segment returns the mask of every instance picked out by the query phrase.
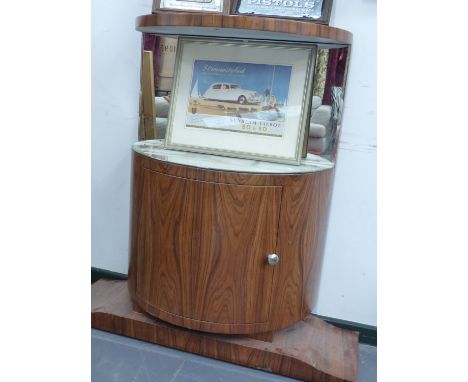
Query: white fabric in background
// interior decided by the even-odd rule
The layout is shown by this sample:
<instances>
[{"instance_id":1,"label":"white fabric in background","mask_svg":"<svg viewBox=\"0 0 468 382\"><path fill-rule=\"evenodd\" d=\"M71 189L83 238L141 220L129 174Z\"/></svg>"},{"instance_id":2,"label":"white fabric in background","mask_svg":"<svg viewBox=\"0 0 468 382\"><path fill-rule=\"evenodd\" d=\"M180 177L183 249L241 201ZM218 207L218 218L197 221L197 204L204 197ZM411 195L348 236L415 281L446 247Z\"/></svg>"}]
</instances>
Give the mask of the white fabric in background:
<instances>
[{"instance_id":1,"label":"white fabric in background","mask_svg":"<svg viewBox=\"0 0 468 382\"><path fill-rule=\"evenodd\" d=\"M327 130L325 126L320 124L311 123L310 125L309 134L310 137L318 138L325 137L327 134Z\"/></svg>"},{"instance_id":2,"label":"white fabric in background","mask_svg":"<svg viewBox=\"0 0 468 382\"><path fill-rule=\"evenodd\" d=\"M313 110L318 108L318 107L322 105L322 98L318 96L313 96L312 101L312 108Z\"/></svg>"},{"instance_id":3,"label":"white fabric in background","mask_svg":"<svg viewBox=\"0 0 468 382\"><path fill-rule=\"evenodd\" d=\"M321 138L310 138L308 141L308 150L312 150L312 151L320 153L326 150L327 147L329 142L329 138L328 137L325 137Z\"/></svg>"},{"instance_id":4,"label":"white fabric in background","mask_svg":"<svg viewBox=\"0 0 468 382\"><path fill-rule=\"evenodd\" d=\"M168 120L169 119L165 118L156 117L156 139L164 139L166 135L167 126Z\"/></svg>"},{"instance_id":5,"label":"white fabric in background","mask_svg":"<svg viewBox=\"0 0 468 382\"><path fill-rule=\"evenodd\" d=\"M170 104L164 97L155 97L156 113L156 117L166 118L169 116L168 115Z\"/></svg>"},{"instance_id":6,"label":"white fabric in background","mask_svg":"<svg viewBox=\"0 0 468 382\"><path fill-rule=\"evenodd\" d=\"M311 123L320 124L325 126L326 128L329 125L332 113L332 107L328 105L322 105L317 108L317 109L313 110L311 118Z\"/></svg>"}]
</instances>

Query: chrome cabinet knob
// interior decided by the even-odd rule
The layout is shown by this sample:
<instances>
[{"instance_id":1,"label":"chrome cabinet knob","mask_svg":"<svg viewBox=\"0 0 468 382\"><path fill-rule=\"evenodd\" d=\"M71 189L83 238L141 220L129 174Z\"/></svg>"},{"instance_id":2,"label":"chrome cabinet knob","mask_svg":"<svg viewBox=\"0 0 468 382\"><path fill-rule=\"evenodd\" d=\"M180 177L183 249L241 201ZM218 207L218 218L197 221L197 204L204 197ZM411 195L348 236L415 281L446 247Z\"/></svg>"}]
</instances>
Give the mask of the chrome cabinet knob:
<instances>
[{"instance_id":1,"label":"chrome cabinet knob","mask_svg":"<svg viewBox=\"0 0 468 382\"><path fill-rule=\"evenodd\" d=\"M276 254L269 254L267 257L268 264L273 266L277 264L278 264L279 260L279 256Z\"/></svg>"}]
</instances>

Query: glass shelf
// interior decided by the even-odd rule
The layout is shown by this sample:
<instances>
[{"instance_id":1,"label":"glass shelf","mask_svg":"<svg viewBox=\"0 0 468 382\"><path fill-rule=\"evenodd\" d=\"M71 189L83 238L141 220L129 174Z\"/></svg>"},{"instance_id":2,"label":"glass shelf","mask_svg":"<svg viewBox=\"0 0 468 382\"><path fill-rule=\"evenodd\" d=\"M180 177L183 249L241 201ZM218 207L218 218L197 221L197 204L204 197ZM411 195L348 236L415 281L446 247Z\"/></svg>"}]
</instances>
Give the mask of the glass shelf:
<instances>
[{"instance_id":1,"label":"glass shelf","mask_svg":"<svg viewBox=\"0 0 468 382\"><path fill-rule=\"evenodd\" d=\"M214 170L255 173L281 174L310 173L329 170L334 168L334 163L322 157L309 153L300 165L292 165L261 161L226 157L166 149L164 146L164 139L158 140L149 140L137 142L133 145L133 150L142 155L159 160L170 163L207 169Z\"/></svg>"}]
</instances>

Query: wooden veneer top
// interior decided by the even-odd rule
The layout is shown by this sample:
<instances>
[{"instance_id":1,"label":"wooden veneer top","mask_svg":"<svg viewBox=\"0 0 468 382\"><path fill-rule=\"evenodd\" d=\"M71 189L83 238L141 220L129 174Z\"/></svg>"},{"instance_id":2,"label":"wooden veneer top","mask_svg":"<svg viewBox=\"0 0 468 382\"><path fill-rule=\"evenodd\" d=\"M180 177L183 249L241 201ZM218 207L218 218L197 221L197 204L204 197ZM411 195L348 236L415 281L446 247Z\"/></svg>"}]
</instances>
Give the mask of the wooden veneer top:
<instances>
[{"instance_id":1,"label":"wooden veneer top","mask_svg":"<svg viewBox=\"0 0 468 382\"><path fill-rule=\"evenodd\" d=\"M168 35L180 35L247 38L251 39L308 42L337 45L350 45L352 41L352 34L345 30L315 23L290 19L283 19L266 17L185 12L169 12L165 11L137 17L136 22L136 30L141 32Z\"/></svg>"}]
</instances>

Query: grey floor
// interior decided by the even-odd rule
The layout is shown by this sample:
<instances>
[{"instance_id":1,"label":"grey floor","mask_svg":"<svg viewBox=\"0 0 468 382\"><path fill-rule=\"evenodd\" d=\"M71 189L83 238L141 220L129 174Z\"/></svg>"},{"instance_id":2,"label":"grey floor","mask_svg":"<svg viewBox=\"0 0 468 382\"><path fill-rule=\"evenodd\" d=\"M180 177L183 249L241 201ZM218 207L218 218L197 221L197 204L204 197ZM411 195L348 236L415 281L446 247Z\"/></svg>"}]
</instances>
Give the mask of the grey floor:
<instances>
[{"instance_id":1,"label":"grey floor","mask_svg":"<svg viewBox=\"0 0 468 382\"><path fill-rule=\"evenodd\" d=\"M248 368L168 348L97 330L92 329L92 382L236 382L241 381L264 382L285 382L296 380L257 370ZM376 381L376 364L377 352L376 347L360 344L359 348L360 358L359 382L371 382Z\"/></svg>"}]
</instances>

